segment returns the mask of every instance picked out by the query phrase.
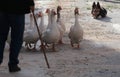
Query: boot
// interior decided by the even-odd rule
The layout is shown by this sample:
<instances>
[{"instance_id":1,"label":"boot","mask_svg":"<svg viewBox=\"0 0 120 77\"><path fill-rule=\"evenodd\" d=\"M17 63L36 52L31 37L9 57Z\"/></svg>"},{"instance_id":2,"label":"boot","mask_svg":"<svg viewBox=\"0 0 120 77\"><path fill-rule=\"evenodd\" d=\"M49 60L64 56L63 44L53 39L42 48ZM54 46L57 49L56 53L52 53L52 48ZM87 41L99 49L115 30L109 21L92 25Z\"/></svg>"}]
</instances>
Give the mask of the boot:
<instances>
[{"instance_id":1,"label":"boot","mask_svg":"<svg viewBox=\"0 0 120 77\"><path fill-rule=\"evenodd\" d=\"M8 65L9 69L9 72L16 72L21 71L20 67L17 66L19 65L12 66L14 65Z\"/></svg>"}]
</instances>

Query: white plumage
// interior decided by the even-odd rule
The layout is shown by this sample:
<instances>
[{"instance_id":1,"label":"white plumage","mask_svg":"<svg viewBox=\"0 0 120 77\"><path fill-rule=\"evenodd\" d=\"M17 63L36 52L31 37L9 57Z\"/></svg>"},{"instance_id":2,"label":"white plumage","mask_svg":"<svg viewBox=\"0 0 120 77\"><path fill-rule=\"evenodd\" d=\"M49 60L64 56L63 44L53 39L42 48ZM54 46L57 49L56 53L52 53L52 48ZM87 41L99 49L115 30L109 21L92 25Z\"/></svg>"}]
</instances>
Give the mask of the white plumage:
<instances>
[{"instance_id":1,"label":"white plumage","mask_svg":"<svg viewBox=\"0 0 120 77\"><path fill-rule=\"evenodd\" d=\"M80 25L78 19L79 12L77 7L76 9L75 7L75 12L74 10L75 14L75 23L72 27L71 25L70 31L68 35L70 39L71 45L73 48L73 44L77 44L78 49L79 47L80 40L81 42L83 38L83 29Z\"/></svg>"},{"instance_id":2,"label":"white plumage","mask_svg":"<svg viewBox=\"0 0 120 77\"><path fill-rule=\"evenodd\" d=\"M30 13L30 28L26 29L24 32L23 40L25 43L25 47L26 45L27 49L30 49L31 48L31 44L34 44L34 47L31 49L35 49L37 41L39 40L38 31L37 33L37 28L35 27L35 23L32 15ZM29 46L30 46L30 47L29 48Z\"/></svg>"},{"instance_id":3,"label":"white plumage","mask_svg":"<svg viewBox=\"0 0 120 77\"><path fill-rule=\"evenodd\" d=\"M48 26L46 30L42 35L42 40L47 44L52 44L53 51L55 51L55 46L54 48L55 43L57 43L59 39L60 35L60 32L59 32L55 18L55 11L54 10L50 11L49 9L48 17L49 15L48 19L49 17Z\"/></svg>"},{"instance_id":4,"label":"white plumage","mask_svg":"<svg viewBox=\"0 0 120 77\"><path fill-rule=\"evenodd\" d=\"M40 19L39 27L40 33L43 33L45 31L46 27L45 23L44 22L44 15L42 11L41 10L38 14L38 16L39 16L41 20Z\"/></svg>"}]
</instances>

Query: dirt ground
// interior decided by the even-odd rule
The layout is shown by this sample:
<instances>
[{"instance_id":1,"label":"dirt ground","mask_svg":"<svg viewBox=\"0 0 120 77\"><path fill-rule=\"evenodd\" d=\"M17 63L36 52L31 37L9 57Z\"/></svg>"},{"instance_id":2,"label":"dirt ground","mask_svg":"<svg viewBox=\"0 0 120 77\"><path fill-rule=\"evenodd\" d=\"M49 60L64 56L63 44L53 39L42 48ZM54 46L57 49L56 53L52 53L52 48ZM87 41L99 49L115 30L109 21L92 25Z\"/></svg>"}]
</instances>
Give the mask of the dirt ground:
<instances>
[{"instance_id":1,"label":"dirt ground","mask_svg":"<svg viewBox=\"0 0 120 77\"><path fill-rule=\"evenodd\" d=\"M51 68L49 69L47 68L44 57L42 52L38 50L38 52L32 52L26 51L23 47L22 49L19 57L20 61L20 67L23 70L17 73L12 73L12 74L8 72L8 68L7 65L9 52L8 50L8 46L6 45L4 57L4 61L0 67L0 77L120 77L120 0L100 0L100 3L107 9L108 13L106 18L93 19L91 13L91 7L92 3L94 0L79 0L79 3L76 3L80 10L79 22L82 27L83 27L84 33L84 38L82 42L80 44L80 49L72 48L70 45L70 41L68 37L68 35L69 29L72 24L74 24L74 16L71 16L70 21L69 21L65 23L66 25L67 30L65 34L63 39L64 43L63 45L56 45L57 50L58 52L47 51L47 57Z\"/></svg>"}]
</instances>

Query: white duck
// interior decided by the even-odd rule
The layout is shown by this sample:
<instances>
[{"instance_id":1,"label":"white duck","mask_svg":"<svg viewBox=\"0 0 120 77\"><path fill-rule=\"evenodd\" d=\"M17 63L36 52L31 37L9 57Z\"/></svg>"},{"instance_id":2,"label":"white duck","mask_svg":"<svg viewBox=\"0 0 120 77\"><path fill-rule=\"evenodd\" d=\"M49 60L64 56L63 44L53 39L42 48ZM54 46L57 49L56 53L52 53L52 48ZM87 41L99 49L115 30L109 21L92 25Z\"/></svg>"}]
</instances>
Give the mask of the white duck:
<instances>
[{"instance_id":1,"label":"white duck","mask_svg":"<svg viewBox=\"0 0 120 77\"><path fill-rule=\"evenodd\" d=\"M62 10L61 6L58 6L57 9L57 22L60 33L59 45L60 44L62 44L63 43L62 38L66 30L64 23L61 18L60 10L61 11Z\"/></svg>"},{"instance_id":2,"label":"white duck","mask_svg":"<svg viewBox=\"0 0 120 77\"><path fill-rule=\"evenodd\" d=\"M70 31L68 35L70 39L71 43L71 46L74 47L74 45L72 44L77 44L78 49L80 47L79 42L82 41L83 37L83 29L79 24L78 17L79 13L78 8L75 8L74 12L75 14L75 23L72 27L71 25Z\"/></svg>"},{"instance_id":3,"label":"white duck","mask_svg":"<svg viewBox=\"0 0 120 77\"><path fill-rule=\"evenodd\" d=\"M42 39L44 43L45 42L47 44L52 44L52 47L53 51L57 51L55 49L55 43L57 43L59 39L60 35L60 33L58 29L57 24L55 20L55 16L56 14L54 10L52 8L51 13L49 10L49 15L48 19L49 17L48 26L46 30L42 35Z\"/></svg>"},{"instance_id":4,"label":"white duck","mask_svg":"<svg viewBox=\"0 0 120 77\"><path fill-rule=\"evenodd\" d=\"M24 31L24 37L23 37L23 40L25 42L25 45L27 47L27 49L35 49L37 41L39 40L39 36L38 36L37 28L35 27L35 22L34 22L33 16L30 14L30 28ZM34 47L32 48L32 44L34 44ZM31 28L31 29L30 28Z\"/></svg>"}]
</instances>

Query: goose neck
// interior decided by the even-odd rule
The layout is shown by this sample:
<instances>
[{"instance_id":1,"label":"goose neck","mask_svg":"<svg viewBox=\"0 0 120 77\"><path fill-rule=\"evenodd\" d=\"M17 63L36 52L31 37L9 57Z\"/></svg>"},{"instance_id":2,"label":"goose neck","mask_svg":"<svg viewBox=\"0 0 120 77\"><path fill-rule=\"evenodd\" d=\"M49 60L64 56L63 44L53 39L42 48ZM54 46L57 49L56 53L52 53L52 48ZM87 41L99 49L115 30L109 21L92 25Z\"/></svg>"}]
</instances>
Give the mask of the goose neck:
<instances>
[{"instance_id":1,"label":"goose neck","mask_svg":"<svg viewBox=\"0 0 120 77\"><path fill-rule=\"evenodd\" d=\"M59 22L60 18L61 17L59 11L57 14L57 22Z\"/></svg>"},{"instance_id":2,"label":"goose neck","mask_svg":"<svg viewBox=\"0 0 120 77\"><path fill-rule=\"evenodd\" d=\"M60 18L61 17L59 11L57 14L57 18Z\"/></svg>"},{"instance_id":3,"label":"goose neck","mask_svg":"<svg viewBox=\"0 0 120 77\"><path fill-rule=\"evenodd\" d=\"M43 26L44 26L44 17L42 15L40 25Z\"/></svg>"},{"instance_id":4,"label":"goose neck","mask_svg":"<svg viewBox=\"0 0 120 77\"><path fill-rule=\"evenodd\" d=\"M51 24L51 14L48 14L48 24Z\"/></svg>"},{"instance_id":5,"label":"goose neck","mask_svg":"<svg viewBox=\"0 0 120 77\"><path fill-rule=\"evenodd\" d=\"M30 28L34 28L32 27L36 24L34 24L34 20L32 16L30 18Z\"/></svg>"},{"instance_id":6,"label":"goose neck","mask_svg":"<svg viewBox=\"0 0 120 77\"><path fill-rule=\"evenodd\" d=\"M41 22L44 22L44 16L41 17Z\"/></svg>"},{"instance_id":7,"label":"goose neck","mask_svg":"<svg viewBox=\"0 0 120 77\"><path fill-rule=\"evenodd\" d=\"M53 23L57 22L55 20L55 16L52 16L51 19Z\"/></svg>"},{"instance_id":8,"label":"goose neck","mask_svg":"<svg viewBox=\"0 0 120 77\"><path fill-rule=\"evenodd\" d=\"M78 15L76 13L75 18L75 24L78 24L79 23L78 19Z\"/></svg>"}]
</instances>

